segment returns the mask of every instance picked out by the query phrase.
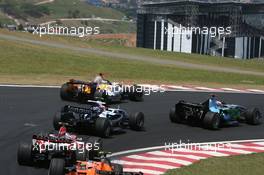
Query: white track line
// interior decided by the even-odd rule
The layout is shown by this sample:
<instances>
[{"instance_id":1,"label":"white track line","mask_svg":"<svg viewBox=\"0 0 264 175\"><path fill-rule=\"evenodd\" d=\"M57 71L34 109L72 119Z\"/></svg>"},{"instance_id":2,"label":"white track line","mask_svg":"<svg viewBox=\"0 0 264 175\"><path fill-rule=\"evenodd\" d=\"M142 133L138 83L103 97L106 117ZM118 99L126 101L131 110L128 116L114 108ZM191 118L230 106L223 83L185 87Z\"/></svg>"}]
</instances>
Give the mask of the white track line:
<instances>
[{"instance_id":1,"label":"white track line","mask_svg":"<svg viewBox=\"0 0 264 175\"><path fill-rule=\"evenodd\" d=\"M245 92L243 91L238 89L228 88L219 88L222 90L226 91L239 92Z\"/></svg>"},{"instance_id":2,"label":"white track line","mask_svg":"<svg viewBox=\"0 0 264 175\"><path fill-rule=\"evenodd\" d=\"M0 87L11 87L26 88L60 88L60 86L45 85L19 85L5 84L0 84Z\"/></svg>"},{"instance_id":3,"label":"white track line","mask_svg":"<svg viewBox=\"0 0 264 175\"><path fill-rule=\"evenodd\" d=\"M164 85L160 86L163 87L176 90L193 90L193 88L183 87L183 86L169 85Z\"/></svg>"},{"instance_id":4,"label":"white track line","mask_svg":"<svg viewBox=\"0 0 264 175\"><path fill-rule=\"evenodd\" d=\"M217 148L217 150L213 150L213 149L211 150L217 152L217 153L222 151L227 152L233 153L240 154L248 154L253 153L251 151L247 151L242 149L238 149L226 148ZM206 152L207 150L206 145L205 147L201 147L201 148L205 148ZM229 153L225 153L227 154Z\"/></svg>"},{"instance_id":5,"label":"white track line","mask_svg":"<svg viewBox=\"0 0 264 175\"><path fill-rule=\"evenodd\" d=\"M230 88L221 88L217 89L204 87L195 87L191 88L182 86L170 85L160 85L162 86L157 85L143 84L138 84L140 85L151 88L156 90L161 89L165 89L165 91L170 92L182 92L180 91L189 92L211 92L230 93L239 93L258 94L264 94L264 90L252 89L248 89L242 90ZM27 88L60 88L60 86L54 85L33 85L7 84L0 84L0 87L8 87Z\"/></svg>"},{"instance_id":6,"label":"white track line","mask_svg":"<svg viewBox=\"0 0 264 175\"><path fill-rule=\"evenodd\" d=\"M178 149L174 151L186 152L191 153L200 153L205 154L211 156L218 157L222 157L229 156L229 154L217 152L216 151L204 150L197 150L183 149Z\"/></svg>"},{"instance_id":7,"label":"white track line","mask_svg":"<svg viewBox=\"0 0 264 175\"><path fill-rule=\"evenodd\" d=\"M253 89L247 89L247 91L258 93L264 93L264 91L263 90Z\"/></svg>"},{"instance_id":8,"label":"white track line","mask_svg":"<svg viewBox=\"0 0 264 175\"><path fill-rule=\"evenodd\" d=\"M174 163L184 165L186 165L184 166L192 164L194 162L179 159L173 158L167 158L157 157L153 157L149 156L149 157L138 155L131 155L126 157L134 159L136 159L140 161L141 160L156 161L162 161Z\"/></svg>"},{"instance_id":9,"label":"white track line","mask_svg":"<svg viewBox=\"0 0 264 175\"><path fill-rule=\"evenodd\" d=\"M167 165L163 164L153 163L148 163L142 162L139 160L138 162L132 161L118 160L116 163L124 165L134 165L145 166L149 166L156 167L164 169L172 169L176 167L174 166Z\"/></svg>"},{"instance_id":10,"label":"white track line","mask_svg":"<svg viewBox=\"0 0 264 175\"><path fill-rule=\"evenodd\" d=\"M196 89L200 90L213 91L220 91L217 89L210 88L204 87L193 87Z\"/></svg>"},{"instance_id":11,"label":"white track line","mask_svg":"<svg viewBox=\"0 0 264 175\"><path fill-rule=\"evenodd\" d=\"M254 144L264 146L264 142L253 142Z\"/></svg>"},{"instance_id":12,"label":"white track line","mask_svg":"<svg viewBox=\"0 0 264 175\"><path fill-rule=\"evenodd\" d=\"M193 155L188 155L178 154L168 153L160 151L151 151L153 152L148 152L148 154L159 156L174 157L183 157L183 156L187 158L197 160L206 159L206 157L204 157Z\"/></svg>"},{"instance_id":13,"label":"white track line","mask_svg":"<svg viewBox=\"0 0 264 175\"><path fill-rule=\"evenodd\" d=\"M242 148L249 149L254 149L262 151L264 151L264 147L262 146L257 147L259 146L249 146L238 144L231 144L231 149L234 148L239 148L244 149Z\"/></svg>"}]
</instances>

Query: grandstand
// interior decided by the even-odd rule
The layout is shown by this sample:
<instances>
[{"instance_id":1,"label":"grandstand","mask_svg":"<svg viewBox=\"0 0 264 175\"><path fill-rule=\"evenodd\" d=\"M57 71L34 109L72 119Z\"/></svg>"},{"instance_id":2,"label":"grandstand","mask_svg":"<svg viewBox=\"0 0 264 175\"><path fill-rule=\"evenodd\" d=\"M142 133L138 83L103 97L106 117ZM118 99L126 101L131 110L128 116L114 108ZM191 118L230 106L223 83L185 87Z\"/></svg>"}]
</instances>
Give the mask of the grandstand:
<instances>
[{"instance_id":1,"label":"grandstand","mask_svg":"<svg viewBox=\"0 0 264 175\"><path fill-rule=\"evenodd\" d=\"M161 1L153 0L142 3L138 11L137 36L137 46L140 47L179 52L204 54L216 56L221 56L232 57L240 59L246 59L264 57L264 0L177 0L171 0ZM215 37L211 32L207 33L199 30L204 29L217 29L217 34ZM220 28L225 30L224 34L218 32ZM195 29L199 27L198 33ZM227 32L227 27L231 32Z\"/></svg>"}]
</instances>

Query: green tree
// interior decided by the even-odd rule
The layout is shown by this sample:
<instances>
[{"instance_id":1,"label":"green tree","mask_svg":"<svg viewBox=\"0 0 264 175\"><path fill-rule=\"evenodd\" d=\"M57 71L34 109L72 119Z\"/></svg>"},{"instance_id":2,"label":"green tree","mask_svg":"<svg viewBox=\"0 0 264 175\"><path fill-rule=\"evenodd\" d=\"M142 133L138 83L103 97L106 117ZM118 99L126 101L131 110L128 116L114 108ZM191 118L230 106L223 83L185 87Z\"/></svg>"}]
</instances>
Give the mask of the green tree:
<instances>
[{"instance_id":1,"label":"green tree","mask_svg":"<svg viewBox=\"0 0 264 175\"><path fill-rule=\"evenodd\" d=\"M18 25L18 30L23 31L24 29L23 25L21 24Z\"/></svg>"},{"instance_id":2,"label":"green tree","mask_svg":"<svg viewBox=\"0 0 264 175\"><path fill-rule=\"evenodd\" d=\"M80 11L79 10L75 10L72 15L73 18L79 18L80 16Z\"/></svg>"},{"instance_id":3,"label":"green tree","mask_svg":"<svg viewBox=\"0 0 264 175\"><path fill-rule=\"evenodd\" d=\"M72 11L70 9L68 12L68 17L71 18L72 18Z\"/></svg>"},{"instance_id":4,"label":"green tree","mask_svg":"<svg viewBox=\"0 0 264 175\"><path fill-rule=\"evenodd\" d=\"M46 6L38 6L37 10L41 11L39 12L46 15L48 15L50 14L50 9Z\"/></svg>"},{"instance_id":5,"label":"green tree","mask_svg":"<svg viewBox=\"0 0 264 175\"><path fill-rule=\"evenodd\" d=\"M21 8L24 13L33 17L37 17L38 18L44 16L42 15L46 15L50 14L50 11L48 7L44 6L36 6L30 3L23 3L21 6Z\"/></svg>"}]
</instances>

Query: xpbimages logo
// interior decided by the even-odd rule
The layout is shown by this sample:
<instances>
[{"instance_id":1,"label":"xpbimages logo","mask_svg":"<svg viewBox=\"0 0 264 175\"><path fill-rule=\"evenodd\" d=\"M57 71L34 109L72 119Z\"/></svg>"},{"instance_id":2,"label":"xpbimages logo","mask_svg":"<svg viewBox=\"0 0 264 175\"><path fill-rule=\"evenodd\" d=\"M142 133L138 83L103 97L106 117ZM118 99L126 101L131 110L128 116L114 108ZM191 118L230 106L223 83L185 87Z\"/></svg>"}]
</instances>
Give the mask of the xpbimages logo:
<instances>
[{"instance_id":1,"label":"xpbimages logo","mask_svg":"<svg viewBox=\"0 0 264 175\"><path fill-rule=\"evenodd\" d=\"M47 151L77 151L81 153L82 153L86 151L90 151L92 150L96 151L101 149L100 147L100 143L96 142L94 144L92 143L77 142L69 143L57 143L48 141L44 142L38 142L34 140L33 141L33 149L31 150L41 153Z\"/></svg>"},{"instance_id":2,"label":"xpbimages logo","mask_svg":"<svg viewBox=\"0 0 264 175\"><path fill-rule=\"evenodd\" d=\"M45 26L41 26L33 27L33 35L39 35L40 37L43 35L55 35L70 36L74 36L83 37L91 35L95 35L100 34L100 27L93 27L89 26L85 27L73 27L57 26L59 25L52 26L49 25Z\"/></svg>"},{"instance_id":3,"label":"xpbimages logo","mask_svg":"<svg viewBox=\"0 0 264 175\"><path fill-rule=\"evenodd\" d=\"M196 34L209 35L213 38L217 36L226 35L231 35L232 33L232 29L231 25L230 27L192 27L188 26L188 27L183 26L180 24L179 26L169 27L164 27L165 31L165 34L172 35L189 34L191 33Z\"/></svg>"},{"instance_id":4,"label":"xpbimages logo","mask_svg":"<svg viewBox=\"0 0 264 175\"><path fill-rule=\"evenodd\" d=\"M232 144L231 142L227 142L203 143L193 143L188 140L187 142L183 142L181 139L179 142L166 142L165 145L165 150L170 151L173 153L179 151L179 150L194 151L212 151L216 152L223 149L232 149Z\"/></svg>"},{"instance_id":5,"label":"xpbimages logo","mask_svg":"<svg viewBox=\"0 0 264 175\"><path fill-rule=\"evenodd\" d=\"M129 93L143 93L145 95L151 95L151 93L161 93L165 92L165 88L164 88L161 86L155 85L157 86L152 85L146 86L136 85L130 86L132 85L127 85L123 84L122 86L118 83L112 83L112 85L111 86L105 85L104 84L99 87L99 91L104 92L108 95L111 96L116 94Z\"/></svg>"}]
</instances>

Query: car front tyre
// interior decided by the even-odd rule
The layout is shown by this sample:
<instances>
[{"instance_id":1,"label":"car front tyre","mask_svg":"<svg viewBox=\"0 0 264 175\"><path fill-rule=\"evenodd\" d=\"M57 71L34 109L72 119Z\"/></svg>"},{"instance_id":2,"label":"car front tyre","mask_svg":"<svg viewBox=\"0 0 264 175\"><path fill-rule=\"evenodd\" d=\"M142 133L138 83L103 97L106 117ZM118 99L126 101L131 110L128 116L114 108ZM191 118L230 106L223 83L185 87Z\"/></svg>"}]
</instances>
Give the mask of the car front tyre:
<instances>
[{"instance_id":1,"label":"car front tyre","mask_svg":"<svg viewBox=\"0 0 264 175\"><path fill-rule=\"evenodd\" d=\"M253 125L257 125L261 123L261 114L258 108L252 108L254 109L250 109L246 111L246 116L245 114L246 120L246 122L249 124Z\"/></svg>"},{"instance_id":2,"label":"car front tyre","mask_svg":"<svg viewBox=\"0 0 264 175\"><path fill-rule=\"evenodd\" d=\"M221 119L219 114L218 113L208 112L207 112L203 120L203 124L205 128L214 130L218 130L220 126L220 123Z\"/></svg>"},{"instance_id":3,"label":"car front tyre","mask_svg":"<svg viewBox=\"0 0 264 175\"><path fill-rule=\"evenodd\" d=\"M144 114L142 112L138 112L134 114L129 116L129 125L131 129L138 131L143 130L144 126Z\"/></svg>"},{"instance_id":4,"label":"car front tyre","mask_svg":"<svg viewBox=\"0 0 264 175\"><path fill-rule=\"evenodd\" d=\"M21 165L31 165L33 161L32 158L32 144L27 143L23 142L22 141L19 145L17 153L17 160L20 166Z\"/></svg>"},{"instance_id":5,"label":"car front tyre","mask_svg":"<svg viewBox=\"0 0 264 175\"><path fill-rule=\"evenodd\" d=\"M181 118L179 114L177 112L176 107L174 107L170 109L169 117L171 122L176 123L181 123Z\"/></svg>"},{"instance_id":6,"label":"car front tyre","mask_svg":"<svg viewBox=\"0 0 264 175\"><path fill-rule=\"evenodd\" d=\"M61 112L57 112L54 116L53 121L53 126L55 130L59 130L60 126L60 124L59 124L61 121Z\"/></svg>"},{"instance_id":7,"label":"car front tyre","mask_svg":"<svg viewBox=\"0 0 264 175\"><path fill-rule=\"evenodd\" d=\"M106 118L99 117L99 119L98 117L95 123L95 130L98 136L105 138L109 137L111 132L111 126L109 120Z\"/></svg>"},{"instance_id":8,"label":"car front tyre","mask_svg":"<svg viewBox=\"0 0 264 175\"><path fill-rule=\"evenodd\" d=\"M53 158L50 163L50 165L48 175L65 175L65 168L64 170L65 164L65 160L63 159L57 158Z\"/></svg>"}]
</instances>

